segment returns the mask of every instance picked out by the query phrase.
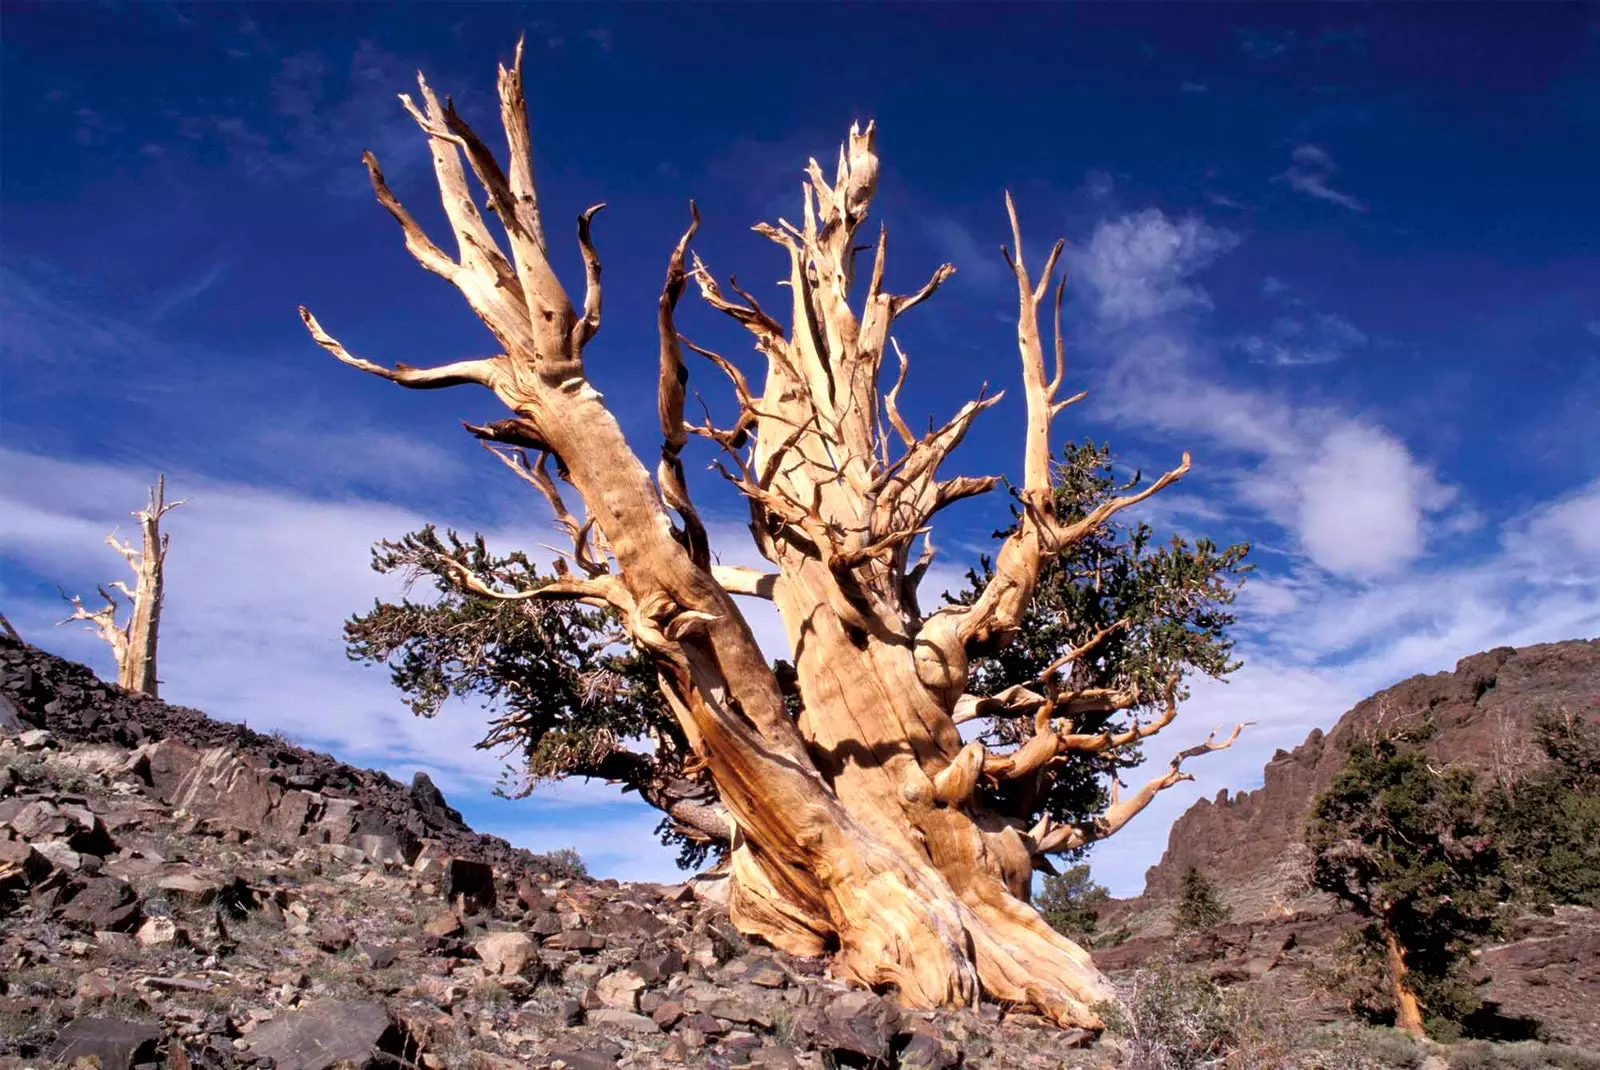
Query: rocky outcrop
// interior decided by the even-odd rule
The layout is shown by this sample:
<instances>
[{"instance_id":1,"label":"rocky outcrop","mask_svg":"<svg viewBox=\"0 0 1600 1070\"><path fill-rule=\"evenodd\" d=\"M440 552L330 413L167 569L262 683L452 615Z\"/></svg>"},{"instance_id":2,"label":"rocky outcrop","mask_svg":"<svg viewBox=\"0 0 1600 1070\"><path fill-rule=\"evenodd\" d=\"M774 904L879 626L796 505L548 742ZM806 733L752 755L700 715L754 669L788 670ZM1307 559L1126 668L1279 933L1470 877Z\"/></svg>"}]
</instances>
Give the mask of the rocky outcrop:
<instances>
[{"instance_id":1,"label":"rocky outcrop","mask_svg":"<svg viewBox=\"0 0 1600 1070\"><path fill-rule=\"evenodd\" d=\"M85 667L19 643L0 632L0 716L8 715L24 730L46 730L63 743L99 745L97 749L75 749L75 761L101 764L130 760L149 781L155 799L236 840L260 838L279 844L295 843L304 837L367 854L414 858L427 840L439 842L446 854L513 869L548 868L548 860L516 848L498 838L473 832L423 772L407 787L381 772L357 768L279 738L106 684Z\"/></svg>"},{"instance_id":2,"label":"rocky outcrop","mask_svg":"<svg viewBox=\"0 0 1600 1070\"><path fill-rule=\"evenodd\" d=\"M1237 921L1281 916L1290 904L1278 893L1279 874L1302 837L1314 799L1328 786L1345 761L1349 740L1430 718L1437 731L1428 748L1443 761L1460 761L1490 773L1535 759L1530 743L1532 722L1542 712L1562 710L1600 721L1600 640L1575 640L1516 649L1500 648L1461 659L1453 672L1414 676L1357 704L1326 734L1316 729L1294 751L1279 751L1266 766L1262 788L1197 802L1174 824L1162 860L1148 871L1143 895L1112 912L1122 922L1154 917L1178 898L1184 873L1196 866L1226 894Z\"/></svg>"}]
</instances>

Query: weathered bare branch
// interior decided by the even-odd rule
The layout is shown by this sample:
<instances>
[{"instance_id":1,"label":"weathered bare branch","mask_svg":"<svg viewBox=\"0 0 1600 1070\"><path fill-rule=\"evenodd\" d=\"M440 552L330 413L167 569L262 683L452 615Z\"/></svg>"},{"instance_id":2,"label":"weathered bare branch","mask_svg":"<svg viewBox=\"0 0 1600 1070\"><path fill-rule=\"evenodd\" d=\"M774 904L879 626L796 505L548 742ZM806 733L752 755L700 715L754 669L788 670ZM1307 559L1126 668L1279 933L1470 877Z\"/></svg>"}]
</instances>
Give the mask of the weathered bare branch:
<instances>
[{"instance_id":1,"label":"weathered bare branch","mask_svg":"<svg viewBox=\"0 0 1600 1070\"><path fill-rule=\"evenodd\" d=\"M680 454L687 440L683 412L688 371L683 360L673 314L686 282L685 253L700 224L698 208L691 202L691 221L670 256L666 276L658 305L659 358L658 410L663 442L656 478L664 500L679 516L683 525L683 542L697 566L709 568L710 552L705 528L690 499Z\"/></svg>"},{"instance_id":2,"label":"weathered bare branch","mask_svg":"<svg viewBox=\"0 0 1600 1070\"><path fill-rule=\"evenodd\" d=\"M1194 780L1193 775L1182 770L1182 763L1187 759L1231 747L1243 729L1254 722L1241 722L1223 741L1216 741L1214 731L1202 743L1180 751L1173 757L1167 770L1150 780L1129 797L1121 798L1114 781L1114 801L1106 812L1091 822L1044 828L1032 837L1036 854L1048 854L1074 850L1114 834L1148 806L1160 792L1181 783Z\"/></svg>"},{"instance_id":3,"label":"weathered bare branch","mask_svg":"<svg viewBox=\"0 0 1600 1070\"><path fill-rule=\"evenodd\" d=\"M412 389L434 389L471 383L493 389L497 373L496 363L502 357L495 357L457 362L433 368L417 368L399 363L392 369L352 355L340 342L328 335L308 309L301 305L299 310L301 318L312 337L318 344L342 363Z\"/></svg>"},{"instance_id":4,"label":"weathered bare branch","mask_svg":"<svg viewBox=\"0 0 1600 1070\"><path fill-rule=\"evenodd\" d=\"M600 327L602 297L601 282L601 262L592 242L591 223L593 216L606 207L603 202L590 207L580 214L578 222L578 238L585 266L586 288L583 315L574 326L572 336L574 349L581 351L593 337Z\"/></svg>"},{"instance_id":5,"label":"weathered bare branch","mask_svg":"<svg viewBox=\"0 0 1600 1070\"><path fill-rule=\"evenodd\" d=\"M745 566L713 565L711 574L723 588L731 594L735 594L762 598L770 600L774 597L775 588L780 577L776 574L765 572Z\"/></svg>"}]
</instances>

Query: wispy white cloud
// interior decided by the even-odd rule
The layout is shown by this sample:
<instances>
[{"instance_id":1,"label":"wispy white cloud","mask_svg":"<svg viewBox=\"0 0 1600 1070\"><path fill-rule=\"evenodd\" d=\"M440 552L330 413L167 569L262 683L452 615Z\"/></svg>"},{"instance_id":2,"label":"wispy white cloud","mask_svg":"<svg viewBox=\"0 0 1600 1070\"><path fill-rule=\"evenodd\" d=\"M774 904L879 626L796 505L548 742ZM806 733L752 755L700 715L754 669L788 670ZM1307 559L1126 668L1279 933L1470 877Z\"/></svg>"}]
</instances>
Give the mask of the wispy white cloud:
<instances>
[{"instance_id":1,"label":"wispy white cloud","mask_svg":"<svg viewBox=\"0 0 1600 1070\"><path fill-rule=\"evenodd\" d=\"M1215 336L1205 321L1210 302L1192 278L1230 247L1200 219L1177 223L1152 209L1103 222L1088 248L1142 249L1142 255L1107 255L1095 259L1090 326L1082 343L1102 358L1105 373L1098 409L1127 427L1199 438L1225 458L1211 500L1156 502L1159 519L1256 534L1258 546L1282 533L1290 554L1256 555L1263 569L1246 584L1236 607L1243 668L1225 683L1198 681L1178 720L1147 752L1154 768L1219 724L1257 720L1233 749L1191 763L1198 787L1164 793L1140 820L1094 851L1096 875L1121 895L1139 891L1142 871L1161 855L1170 823L1199 796L1259 785L1261 769L1276 748L1296 746L1312 727L1327 728L1357 700L1408 675L1449 669L1458 658L1485 648L1596 635L1600 623L1600 479L1506 520L1472 552L1432 553L1437 538L1482 526L1483 518L1394 432L1370 416L1229 379L1217 351L1239 343ZM1308 324L1318 315L1280 279L1268 278L1262 290ZM1132 293L1137 300L1105 302L1106 294Z\"/></svg>"},{"instance_id":2,"label":"wispy white cloud","mask_svg":"<svg viewBox=\"0 0 1600 1070\"><path fill-rule=\"evenodd\" d=\"M1280 367L1321 364L1337 361L1368 346L1369 337L1348 319L1333 313L1315 312L1307 316L1292 315L1276 318L1266 331L1244 335L1239 342L1240 349L1257 362Z\"/></svg>"},{"instance_id":3,"label":"wispy white cloud","mask_svg":"<svg viewBox=\"0 0 1600 1070\"><path fill-rule=\"evenodd\" d=\"M1294 148L1290 167L1277 176L1278 180L1286 182L1291 188L1308 196L1335 204L1356 212L1367 212L1367 205L1353 195L1332 188L1328 182L1338 167L1325 149L1313 144L1301 144Z\"/></svg>"},{"instance_id":4,"label":"wispy white cloud","mask_svg":"<svg viewBox=\"0 0 1600 1070\"><path fill-rule=\"evenodd\" d=\"M1175 223L1155 208L1100 223L1090 242L1081 272L1092 287L1097 333L1089 343L1108 355L1107 388L1100 397L1101 410L1128 424L1201 435L1248 459L1234 474L1237 494L1294 536L1299 550L1318 566L1342 576L1381 576L1415 559L1424 551L1427 522L1451 503L1455 495L1391 433L1369 420L1322 405L1300 406L1275 393L1229 385L1191 317L1174 314L1208 308L1211 300L1191 277L1236 244L1232 236L1194 217Z\"/></svg>"},{"instance_id":5,"label":"wispy white cloud","mask_svg":"<svg viewBox=\"0 0 1600 1070\"><path fill-rule=\"evenodd\" d=\"M1190 216L1174 222L1158 209L1151 208L1099 225L1085 249L1071 253L1080 280L1094 293L1096 316L1112 325L1144 320L1192 307L1210 307L1211 298L1191 277L1238 243L1235 235Z\"/></svg>"},{"instance_id":6,"label":"wispy white cloud","mask_svg":"<svg viewBox=\"0 0 1600 1070\"><path fill-rule=\"evenodd\" d=\"M923 221L922 226L927 239L940 256L956 266L959 274L981 289L992 290L1009 283L1009 270L993 248L980 242L967 225L948 217L933 217Z\"/></svg>"}]
</instances>

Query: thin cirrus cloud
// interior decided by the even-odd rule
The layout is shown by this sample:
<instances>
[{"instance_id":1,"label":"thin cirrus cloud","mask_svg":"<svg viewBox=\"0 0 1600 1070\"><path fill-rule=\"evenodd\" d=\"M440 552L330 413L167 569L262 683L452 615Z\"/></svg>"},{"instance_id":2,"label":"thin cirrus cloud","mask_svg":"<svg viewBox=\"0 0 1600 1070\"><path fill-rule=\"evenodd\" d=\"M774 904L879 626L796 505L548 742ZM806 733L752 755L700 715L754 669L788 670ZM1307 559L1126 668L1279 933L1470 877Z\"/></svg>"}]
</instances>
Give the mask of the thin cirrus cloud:
<instances>
[{"instance_id":1,"label":"thin cirrus cloud","mask_svg":"<svg viewBox=\"0 0 1600 1070\"><path fill-rule=\"evenodd\" d=\"M1296 146L1293 151L1289 168L1277 176L1278 180L1284 182L1296 191L1313 198L1325 201L1356 212L1367 212L1368 206L1355 196L1333 188L1330 184L1330 180L1337 167L1331 155L1319 146L1307 143Z\"/></svg>"}]
</instances>

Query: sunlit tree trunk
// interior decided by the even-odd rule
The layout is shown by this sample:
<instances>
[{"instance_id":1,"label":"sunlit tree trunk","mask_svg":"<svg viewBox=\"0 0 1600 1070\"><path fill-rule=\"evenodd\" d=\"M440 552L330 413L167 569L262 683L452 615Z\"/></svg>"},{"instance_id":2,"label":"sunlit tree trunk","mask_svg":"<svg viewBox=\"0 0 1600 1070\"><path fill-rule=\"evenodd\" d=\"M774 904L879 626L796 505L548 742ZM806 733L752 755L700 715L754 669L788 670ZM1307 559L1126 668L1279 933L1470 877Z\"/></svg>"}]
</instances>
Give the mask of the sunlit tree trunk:
<instances>
[{"instance_id":1,"label":"sunlit tree trunk","mask_svg":"<svg viewBox=\"0 0 1600 1070\"><path fill-rule=\"evenodd\" d=\"M726 811L732 845L730 911L740 929L796 954L832 953L835 975L863 985L893 986L910 1007L960 1005L988 996L1033 1007L1063 1025L1099 1027L1094 1005L1112 994L1084 951L1051 929L1027 902L1029 878L1040 855L1075 849L1119 829L1160 791L1187 778L1182 760L1233 742L1208 740L1091 822L1063 826L989 811L977 801L978 782L1048 777L1065 758L1125 748L1167 725L1175 709L1121 733L1074 734L1073 717L1140 706L1136 693L1068 691L1058 675L1069 654L1036 683L989 697L967 693L970 659L1014 635L1045 563L1119 512L1183 476L1189 459L1139 493L1109 501L1071 523L1052 514L1049 421L1077 397L1057 400L1062 378L1058 301L1053 375L1048 371L1038 321L1062 246L1057 243L1036 285L1022 261L1020 229L1011 211L1026 416L1022 519L998 552L993 579L973 604L922 612L915 590L931 556L927 524L944 506L993 488L997 477L938 479L939 465L998 395L971 402L927 435L913 435L895 407L907 364L885 396L878 381L895 319L931 295L954 269L943 265L917 293L899 297L884 288L885 240L856 245L878 175L873 126L852 130L831 184L812 161L800 225L757 226L787 257L788 327L735 285L730 299L688 248L699 214L672 253L657 312L661 455L653 477L584 373L583 350L601 324L600 262L591 238L592 207L577 222L587 281L580 310L553 274L536 189L518 59L498 77L510 159L505 169L459 115L421 82L421 103L401 98L427 136L457 255L434 244L391 190L372 155L365 160L379 200L401 225L409 251L424 267L454 283L497 339L501 353L430 368L388 367L353 355L302 308L312 338L342 362L412 389L474 384L491 390L514 415L472 431L547 499L573 544L550 583L530 592L500 593L461 567L461 586L489 598L565 598L616 610L635 643L654 658L663 692ZM684 421L687 369L673 316L691 279L707 302L746 328L766 366L758 389L731 360L691 345L728 379L740 409L730 428ZM679 455L692 433L720 447L723 473L747 498L754 541L770 572L714 566L705 528L691 501ZM734 595L773 600L788 632L794 672L775 673L735 603ZM958 722L997 713L1033 715L1034 735L1017 750L998 755L959 737ZM505 230L503 245L478 213L469 168ZM584 505L581 518L567 511L549 460ZM874 250L864 290L855 284L856 255Z\"/></svg>"}]
</instances>

